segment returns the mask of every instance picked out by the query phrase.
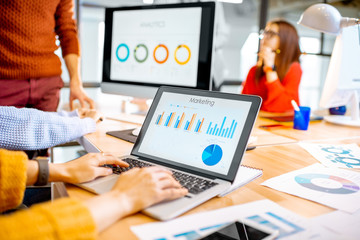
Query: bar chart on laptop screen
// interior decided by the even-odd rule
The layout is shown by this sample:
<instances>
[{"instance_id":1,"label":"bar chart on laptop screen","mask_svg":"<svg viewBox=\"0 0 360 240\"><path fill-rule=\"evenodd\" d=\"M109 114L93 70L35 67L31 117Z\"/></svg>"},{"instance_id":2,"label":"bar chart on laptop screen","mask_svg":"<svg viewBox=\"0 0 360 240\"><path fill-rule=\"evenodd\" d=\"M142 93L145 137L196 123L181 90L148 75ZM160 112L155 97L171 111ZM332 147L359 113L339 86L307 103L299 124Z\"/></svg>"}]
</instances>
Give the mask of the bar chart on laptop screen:
<instances>
[{"instance_id":1,"label":"bar chart on laptop screen","mask_svg":"<svg viewBox=\"0 0 360 240\"><path fill-rule=\"evenodd\" d=\"M145 153L161 157L165 159L174 159L178 162L196 167L203 168L210 171L214 171L226 174L230 166L232 160L244 126L250 106L248 102L243 102L231 100L191 96L171 93L171 95L164 95L159 102L139 150Z\"/></svg>"},{"instance_id":2,"label":"bar chart on laptop screen","mask_svg":"<svg viewBox=\"0 0 360 240\"><path fill-rule=\"evenodd\" d=\"M155 125L162 126L191 132L199 133L203 133L209 135L232 139L237 128L238 122L234 119L224 116L221 122L213 121L205 116L201 117L199 113L187 114L184 112L167 112L163 111L162 113L157 115ZM205 128L205 124L207 127Z\"/></svg>"}]
</instances>

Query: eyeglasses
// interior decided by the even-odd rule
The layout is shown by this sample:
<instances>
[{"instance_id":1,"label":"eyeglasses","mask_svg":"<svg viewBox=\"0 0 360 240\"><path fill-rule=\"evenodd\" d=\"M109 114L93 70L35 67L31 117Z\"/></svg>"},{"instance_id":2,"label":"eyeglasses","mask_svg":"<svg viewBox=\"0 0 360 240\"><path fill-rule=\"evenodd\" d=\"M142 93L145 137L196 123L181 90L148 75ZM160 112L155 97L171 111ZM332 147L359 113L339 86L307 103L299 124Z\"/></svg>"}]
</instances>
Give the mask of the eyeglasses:
<instances>
[{"instance_id":1,"label":"eyeglasses","mask_svg":"<svg viewBox=\"0 0 360 240\"><path fill-rule=\"evenodd\" d=\"M267 38L269 39L275 37L275 36L279 36L279 33L276 32L271 30L261 30L260 33L259 37L260 39Z\"/></svg>"}]
</instances>

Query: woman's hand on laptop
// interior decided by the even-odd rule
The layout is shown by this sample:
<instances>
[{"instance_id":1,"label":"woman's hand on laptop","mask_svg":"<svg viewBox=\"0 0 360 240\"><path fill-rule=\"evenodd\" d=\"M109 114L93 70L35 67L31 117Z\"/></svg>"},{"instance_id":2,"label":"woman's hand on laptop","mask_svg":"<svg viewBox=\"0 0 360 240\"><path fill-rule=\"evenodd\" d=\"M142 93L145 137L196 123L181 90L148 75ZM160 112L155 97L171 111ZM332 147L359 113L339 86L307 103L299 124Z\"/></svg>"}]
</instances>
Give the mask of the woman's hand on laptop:
<instances>
[{"instance_id":1,"label":"woman's hand on laptop","mask_svg":"<svg viewBox=\"0 0 360 240\"><path fill-rule=\"evenodd\" d=\"M121 210L125 212L126 215L134 213L161 201L177 199L184 196L188 193L187 189L183 188L178 181L173 178L171 171L165 169L160 167L148 167L144 168L135 168L125 173L121 174L117 182L114 186L112 190L121 200L128 203L125 205L121 205Z\"/></svg>"},{"instance_id":2,"label":"woman's hand on laptop","mask_svg":"<svg viewBox=\"0 0 360 240\"><path fill-rule=\"evenodd\" d=\"M112 174L112 169L103 167L100 167L105 164L113 164L118 165L122 167L129 167L128 163L122 161L113 155L108 153L89 153L77 159L61 164L49 164L49 181L53 182L56 181L61 181L71 183L80 183L90 181L100 176L106 176Z\"/></svg>"},{"instance_id":3,"label":"woman's hand on laptop","mask_svg":"<svg viewBox=\"0 0 360 240\"><path fill-rule=\"evenodd\" d=\"M186 195L188 191L184 188L172 177L172 173L164 168L156 167L147 167L143 168L134 168L126 172L122 173L111 191L91 199L85 202L93 217L99 231L102 231L116 221L126 216L137 212L153 204L166 200L170 200L182 197Z\"/></svg>"}]
</instances>

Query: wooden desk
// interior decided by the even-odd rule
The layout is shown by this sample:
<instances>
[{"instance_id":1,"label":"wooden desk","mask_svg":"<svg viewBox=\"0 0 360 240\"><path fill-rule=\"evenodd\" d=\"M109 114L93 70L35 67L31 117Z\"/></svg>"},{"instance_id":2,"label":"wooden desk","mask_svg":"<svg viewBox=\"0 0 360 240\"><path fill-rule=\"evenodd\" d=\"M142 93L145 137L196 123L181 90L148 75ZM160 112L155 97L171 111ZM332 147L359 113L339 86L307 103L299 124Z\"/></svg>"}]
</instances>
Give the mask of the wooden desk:
<instances>
[{"instance_id":1,"label":"wooden desk","mask_svg":"<svg viewBox=\"0 0 360 240\"><path fill-rule=\"evenodd\" d=\"M277 135L292 139L299 141L312 140L341 139L351 138L356 137L360 137L360 128L349 127L328 123L324 121L315 121L311 122L307 131L298 130L291 128L291 123L284 127L270 128L266 130ZM260 118L259 123L264 124L282 124L275 121Z\"/></svg>"},{"instance_id":2,"label":"wooden desk","mask_svg":"<svg viewBox=\"0 0 360 240\"><path fill-rule=\"evenodd\" d=\"M269 199L286 208L296 213L305 217L312 217L331 212L333 209L314 202L259 185L264 181L273 177L298 169L308 166L317 162L310 154L295 143L299 139L312 139L310 134L305 131L288 130L293 134L287 134L293 139L282 136L277 136L271 132L267 132L255 127L254 134L258 134L258 141L262 146L252 151L246 152L242 163L251 166L263 169L263 176L243 187L222 198L214 198L193 209L185 214L186 215L208 210L216 209L233 205L240 204L263 199ZM121 155L129 154L132 146L132 144L104 134L107 131L134 127L137 125L112 121L105 121L101 123L97 132L86 136L86 139L91 143L96 145L98 150L117 153ZM137 239L130 229L130 226L157 221L140 213L139 213L120 220L99 235L99 239ZM336 131L340 138L340 132L347 131L350 135L353 130L341 129L333 129L334 126L329 126L330 131L325 128L329 125L325 123L320 123L317 131L313 124L310 129L315 138L325 137L326 134L331 137L337 136L332 131ZM84 200L89 198L94 195L73 185L67 185L67 189L70 196ZM327 143L356 143L360 146L360 137L340 140L323 140ZM285 140L289 141L275 145L268 142L271 138ZM264 143L269 143L266 147Z\"/></svg>"},{"instance_id":3,"label":"wooden desk","mask_svg":"<svg viewBox=\"0 0 360 240\"><path fill-rule=\"evenodd\" d=\"M263 125L276 124L276 122L274 121L262 118L258 118L255 123L251 136L256 137L257 141L253 144L250 145L260 146L273 145L277 145L297 142L297 140L296 139L281 135L272 133L271 131L267 131L259 128L259 126Z\"/></svg>"},{"instance_id":4,"label":"wooden desk","mask_svg":"<svg viewBox=\"0 0 360 240\"><path fill-rule=\"evenodd\" d=\"M97 132L86 135L80 142L88 152L112 152L116 153L120 155L126 155L130 154L131 149L133 145L132 143L107 135L106 132L109 131L124 130L139 127L138 124L127 123L109 119L105 119L105 120L97 125ZM97 150L93 149L92 146L96 146Z\"/></svg>"}]
</instances>

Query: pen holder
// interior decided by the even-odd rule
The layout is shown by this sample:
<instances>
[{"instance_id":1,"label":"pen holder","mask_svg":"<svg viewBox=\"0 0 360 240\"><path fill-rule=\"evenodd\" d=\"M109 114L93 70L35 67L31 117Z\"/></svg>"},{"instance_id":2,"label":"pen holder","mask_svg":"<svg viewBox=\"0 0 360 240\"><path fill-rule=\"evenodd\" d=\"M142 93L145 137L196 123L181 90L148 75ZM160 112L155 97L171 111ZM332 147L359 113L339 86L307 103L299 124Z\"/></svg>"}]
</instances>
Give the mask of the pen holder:
<instances>
[{"instance_id":1,"label":"pen holder","mask_svg":"<svg viewBox=\"0 0 360 240\"><path fill-rule=\"evenodd\" d=\"M294 118L293 123L294 123L293 127L294 129L303 130L307 130L309 125L311 109L310 107L306 107L300 106L300 111L294 111Z\"/></svg>"}]
</instances>

